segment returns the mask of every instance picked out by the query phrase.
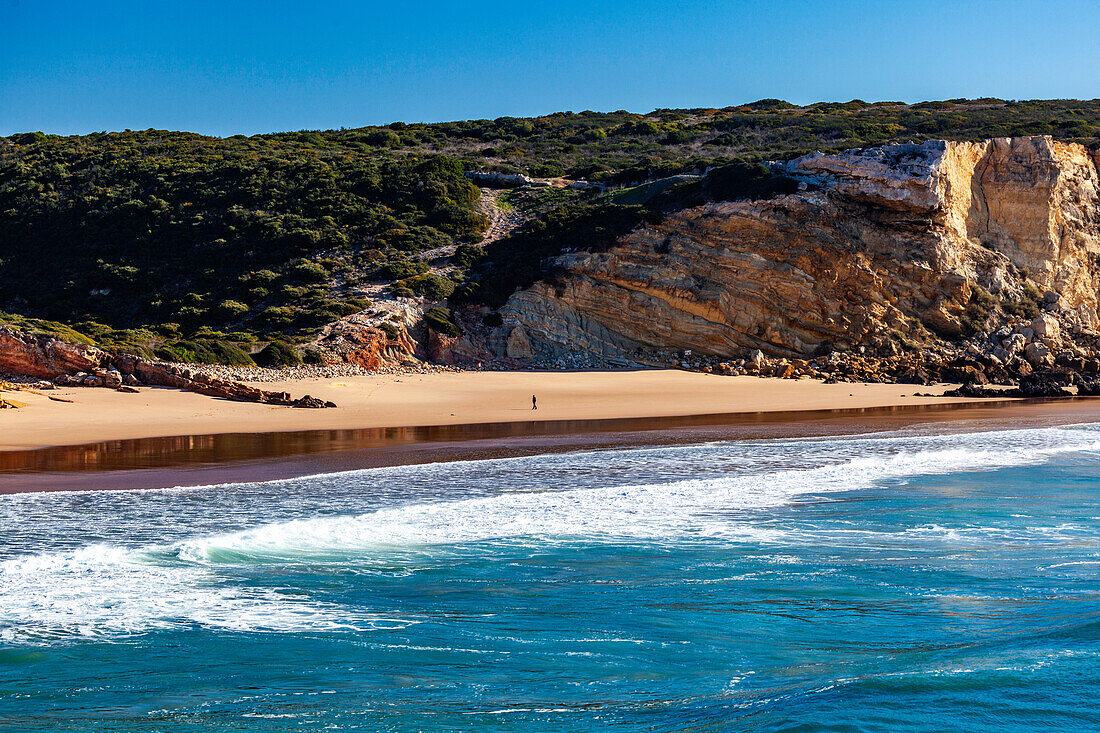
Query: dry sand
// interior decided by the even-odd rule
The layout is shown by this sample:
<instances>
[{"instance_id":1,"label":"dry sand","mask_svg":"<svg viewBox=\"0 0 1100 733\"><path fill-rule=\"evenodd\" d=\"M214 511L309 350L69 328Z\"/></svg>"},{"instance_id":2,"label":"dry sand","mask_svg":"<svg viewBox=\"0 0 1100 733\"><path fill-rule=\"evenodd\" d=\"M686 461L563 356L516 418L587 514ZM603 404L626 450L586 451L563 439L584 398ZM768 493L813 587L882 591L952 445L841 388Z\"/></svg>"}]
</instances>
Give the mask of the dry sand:
<instances>
[{"instance_id":1,"label":"dry sand","mask_svg":"<svg viewBox=\"0 0 1100 733\"><path fill-rule=\"evenodd\" d=\"M819 381L720 376L672 370L620 372L474 372L363 376L259 384L262 389L290 392L296 397L306 393L338 403L338 409L310 410L226 401L169 389L143 387L138 395L93 388L58 389L48 394L71 399L72 403L56 402L39 395L3 393L27 404L25 408L0 411L0 451L135 438L202 434L438 425L546 420L571 420L878 407L978 401L969 399L913 397L914 392L942 392L946 387L882 384L824 384ZM531 411L531 394L538 395L538 411Z\"/></svg>"}]
</instances>

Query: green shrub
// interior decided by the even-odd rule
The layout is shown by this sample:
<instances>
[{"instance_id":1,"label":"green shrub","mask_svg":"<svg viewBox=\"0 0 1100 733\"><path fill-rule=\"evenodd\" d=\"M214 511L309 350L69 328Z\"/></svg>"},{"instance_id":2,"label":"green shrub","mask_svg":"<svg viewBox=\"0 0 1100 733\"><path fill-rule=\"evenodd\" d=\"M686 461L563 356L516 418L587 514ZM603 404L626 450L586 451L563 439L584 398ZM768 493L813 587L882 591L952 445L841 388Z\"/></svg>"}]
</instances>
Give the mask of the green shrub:
<instances>
[{"instance_id":1,"label":"green shrub","mask_svg":"<svg viewBox=\"0 0 1100 733\"><path fill-rule=\"evenodd\" d=\"M440 300L448 297L455 291L455 284L450 280L431 273L427 273L402 281L402 285L417 294L431 300Z\"/></svg>"},{"instance_id":2,"label":"green shrub","mask_svg":"<svg viewBox=\"0 0 1100 733\"><path fill-rule=\"evenodd\" d=\"M254 365L252 358L243 350L234 344L218 340L197 340L183 340L166 343L156 349L155 354L159 359L187 363L212 364L219 364L239 366L250 366Z\"/></svg>"},{"instance_id":3,"label":"green shrub","mask_svg":"<svg viewBox=\"0 0 1100 733\"><path fill-rule=\"evenodd\" d=\"M390 148L396 148L401 146L402 139L395 131L382 129L368 133L361 138L371 146Z\"/></svg>"},{"instance_id":4,"label":"green shrub","mask_svg":"<svg viewBox=\"0 0 1100 733\"><path fill-rule=\"evenodd\" d=\"M292 301L303 298L307 292L307 288L301 286L285 285L280 289L280 294L284 299Z\"/></svg>"},{"instance_id":5,"label":"green shrub","mask_svg":"<svg viewBox=\"0 0 1100 733\"><path fill-rule=\"evenodd\" d=\"M649 136L655 135L659 133L661 128L658 124L650 120L638 120L633 122L624 124L615 131L618 134L626 135Z\"/></svg>"},{"instance_id":6,"label":"green shrub","mask_svg":"<svg viewBox=\"0 0 1100 733\"><path fill-rule=\"evenodd\" d=\"M219 314L226 318L233 319L238 319L246 315L250 309L246 304L233 300L224 300L218 306L218 310Z\"/></svg>"},{"instance_id":7,"label":"green shrub","mask_svg":"<svg viewBox=\"0 0 1100 733\"><path fill-rule=\"evenodd\" d=\"M564 176L565 172L560 165L553 163L540 164L532 165L528 171L531 176L539 178L556 178Z\"/></svg>"},{"instance_id":8,"label":"green shrub","mask_svg":"<svg viewBox=\"0 0 1100 733\"><path fill-rule=\"evenodd\" d=\"M450 311L442 308L433 308L428 310L424 317L424 321L427 326L437 332L450 336L458 336L461 332L457 325L452 320Z\"/></svg>"},{"instance_id":9,"label":"green shrub","mask_svg":"<svg viewBox=\"0 0 1100 733\"><path fill-rule=\"evenodd\" d=\"M425 225L394 230L384 233L383 238L390 246L399 251L413 253L440 248L451 244L452 239L435 228Z\"/></svg>"},{"instance_id":10,"label":"green shrub","mask_svg":"<svg viewBox=\"0 0 1100 733\"><path fill-rule=\"evenodd\" d=\"M375 277L382 280L401 280L425 273L429 270L429 266L424 263L415 263L402 259L396 259L382 265L376 270Z\"/></svg>"},{"instance_id":11,"label":"green shrub","mask_svg":"<svg viewBox=\"0 0 1100 733\"><path fill-rule=\"evenodd\" d=\"M186 306L179 309L177 313L183 320L192 324L203 320L208 313L207 309L199 307Z\"/></svg>"},{"instance_id":12,"label":"green shrub","mask_svg":"<svg viewBox=\"0 0 1100 733\"><path fill-rule=\"evenodd\" d=\"M673 130L666 134L661 140L662 144L669 145L679 145L689 143L698 138L698 133L692 130Z\"/></svg>"},{"instance_id":13,"label":"green shrub","mask_svg":"<svg viewBox=\"0 0 1100 733\"><path fill-rule=\"evenodd\" d=\"M263 367L282 368L301 365L303 360L301 356L293 346L285 342L276 340L271 342L252 357L256 364Z\"/></svg>"},{"instance_id":14,"label":"green shrub","mask_svg":"<svg viewBox=\"0 0 1100 733\"><path fill-rule=\"evenodd\" d=\"M1039 304L1043 298L1042 294L1034 283L1028 281L1023 284L1021 298L1002 303L1002 307L1006 312L1021 318L1035 318L1040 312Z\"/></svg>"},{"instance_id":15,"label":"green shrub","mask_svg":"<svg viewBox=\"0 0 1100 733\"><path fill-rule=\"evenodd\" d=\"M306 309L302 309L298 311L294 322L296 327L306 329L316 328L340 319L342 314L337 310L331 307L325 306Z\"/></svg>"},{"instance_id":16,"label":"green shrub","mask_svg":"<svg viewBox=\"0 0 1100 733\"><path fill-rule=\"evenodd\" d=\"M968 336L984 332L987 326L988 320L992 310L996 307L997 301L990 293L980 286L972 283L970 286L971 290L970 299L960 319L963 327L963 334Z\"/></svg>"},{"instance_id":17,"label":"green shrub","mask_svg":"<svg viewBox=\"0 0 1100 733\"><path fill-rule=\"evenodd\" d=\"M225 340L244 343L253 343L257 341L257 337L253 334L248 332L232 332L225 335Z\"/></svg>"},{"instance_id":18,"label":"green shrub","mask_svg":"<svg viewBox=\"0 0 1100 733\"><path fill-rule=\"evenodd\" d=\"M273 306L264 310L260 317L262 322L267 326L276 329L280 329L290 325L294 321L295 313L293 308Z\"/></svg>"},{"instance_id":19,"label":"green shrub","mask_svg":"<svg viewBox=\"0 0 1100 733\"><path fill-rule=\"evenodd\" d=\"M47 335L73 343L81 343L91 345L95 345L95 340L85 334L59 323L30 318L0 311L0 325L5 325L35 335Z\"/></svg>"},{"instance_id":20,"label":"green shrub","mask_svg":"<svg viewBox=\"0 0 1100 733\"><path fill-rule=\"evenodd\" d=\"M279 275L273 271L268 269L264 269L250 273L247 277L247 281L253 283L260 285L264 285L269 284L279 278Z\"/></svg>"},{"instance_id":21,"label":"green shrub","mask_svg":"<svg viewBox=\"0 0 1100 733\"><path fill-rule=\"evenodd\" d=\"M361 311L371 307L372 303L369 299L358 296L351 296L353 297L346 298L344 302L346 306L354 308L357 311Z\"/></svg>"},{"instance_id":22,"label":"green shrub","mask_svg":"<svg viewBox=\"0 0 1100 733\"><path fill-rule=\"evenodd\" d=\"M481 246L472 244L462 244L457 247L455 252L451 259L452 263L462 268L468 268L485 253Z\"/></svg>"},{"instance_id":23,"label":"green shrub","mask_svg":"<svg viewBox=\"0 0 1100 733\"><path fill-rule=\"evenodd\" d=\"M290 274L298 280L309 283L317 283L326 281L330 276L329 272L325 267L318 263L305 261L296 263L290 267Z\"/></svg>"},{"instance_id":24,"label":"green shrub","mask_svg":"<svg viewBox=\"0 0 1100 733\"><path fill-rule=\"evenodd\" d=\"M235 344L225 341L212 341L210 342L203 342L206 346L207 351L212 354L215 363L244 366L249 366L254 363L250 355L245 351Z\"/></svg>"},{"instance_id":25,"label":"green shrub","mask_svg":"<svg viewBox=\"0 0 1100 733\"><path fill-rule=\"evenodd\" d=\"M1003 302L1002 307L1006 313L1022 318L1033 319L1039 314L1039 309L1037 303L1033 300L1025 298Z\"/></svg>"}]
</instances>

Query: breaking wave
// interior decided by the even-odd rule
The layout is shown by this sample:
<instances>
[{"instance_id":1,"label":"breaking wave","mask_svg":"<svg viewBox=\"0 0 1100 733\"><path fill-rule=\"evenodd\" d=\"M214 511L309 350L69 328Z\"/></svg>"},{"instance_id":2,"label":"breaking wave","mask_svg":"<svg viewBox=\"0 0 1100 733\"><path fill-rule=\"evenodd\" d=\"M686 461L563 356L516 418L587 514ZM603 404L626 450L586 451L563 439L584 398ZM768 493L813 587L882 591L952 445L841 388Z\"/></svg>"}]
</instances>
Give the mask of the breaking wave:
<instances>
[{"instance_id":1,"label":"breaking wave","mask_svg":"<svg viewBox=\"0 0 1100 733\"><path fill-rule=\"evenodd\" d=\"M742 452L751 471L729 469L724 475L628 485L569 487L565 465L591 476L605 461L622 463L624 451L594 452L573 456L574 464L557 464L553 479L511 491L506 470L487 470L490 494L455 500L438 500L383 508L353 515L306 518L134 548L99 544L69 551L17 556L0 563L0 638L15 642L77 637L111 637L190 626L240 631L362 630L406 625L415 619L364 616L347 611L337 603L287 593L248 572L266 566L312 566L330 563L367 568L414 554L424 562L446 547L498 542L538 545L575 542L768 542L785 537L785 530L763 521L760 510L845 491L899 482L915 476L986 470L1045 462L1057 454L1100 450L1100 432L1096 425L937 436L841 438L709 445L707 451L687 454L682 447L640 449L635 453L673 462L687 460L716 462L735 467ZM523 460L524 476L539 475L539 458ZM336 478L316 476L298 485L321 487ZM364 471L339 476L345 482L377 474ZM437 464L423 469L445 481L446 471Z\"/></svg>"}]
</instances>

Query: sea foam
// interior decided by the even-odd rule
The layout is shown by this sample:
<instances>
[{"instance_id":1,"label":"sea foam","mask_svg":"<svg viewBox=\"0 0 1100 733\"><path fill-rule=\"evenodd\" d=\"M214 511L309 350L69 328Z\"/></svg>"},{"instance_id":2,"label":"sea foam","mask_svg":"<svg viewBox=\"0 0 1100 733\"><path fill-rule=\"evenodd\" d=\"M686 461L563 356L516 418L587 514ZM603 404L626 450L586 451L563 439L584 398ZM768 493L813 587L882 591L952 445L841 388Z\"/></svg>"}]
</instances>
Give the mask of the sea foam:
<instances>
[{"instance_id":1,"label":"sea foam","mask_svg":"<svg viewBox=\"0 0 1100 733\"><path fill-rule=\"evenodd\" d=\"M955 442L969 441L964 447L942 447L909 451L902 440L893 452L838 461L836 450L827 454L836 462L809 468L769 471L741 476L602 488L511 493L450 502L434 502L381 510L359 515L303 520L261 526L249 530L187 541L178 545L179 558L198 563L333 561L361 558L391 548L411 548L529 538L536 542L580 540L653 540L689 536L766 542L775 531L760 526L747 512L785 504L807 495L822 495L915 476L1001 468L1038 462L1058 453L1100 450L1100 436L1093 430L1010 431L955 437ZM951 440L941 438L931 442L950 445Z\"/></svg>"},{"instance_id":2,"label":"sea foam","mask_svg":"<svg viewBox=\"0 0 1100 733\"><path fill-rule=\"evenodd\" d=\"M354 515L300 519L132 549L99 544L76 550L18 556L0 563L0 637L25 641L80 637L114 637L188 625L239 631L279 631L363 629L406 624L411 619L355 616L334 604L282 594L258 581L242 581L238 573L259 566L341 564L354 567L389 566L395 557L418 556L423 563L448 547L490 542L530 543L715 541L769 543L783 532L763 520L760 510L916 476L983 470L1039 463L1061 453L1100 450L1100 431L1094 426L931 436L846 438L719 444L697 447L655 448L542 458L553 465L554 481L535 482L536 489L514 491L504 483L515 469L538 476L540 458L528 458L519 463L484 462L485 481L500 481L489 495L388 507ZM620 465L643 453L650 460L681 461L712 462L730 466L723 476L592 487L592 476L606 463ZM378 472L341 473L339 482L366 481ZM586 474L586 488L568 488L569 471ZM446 481L447 467L438 464L420 469ZM306 483L320 486L334 479L319 475ZM735 470L742 457L751 470Z\"/></svg>"}]
</instances>

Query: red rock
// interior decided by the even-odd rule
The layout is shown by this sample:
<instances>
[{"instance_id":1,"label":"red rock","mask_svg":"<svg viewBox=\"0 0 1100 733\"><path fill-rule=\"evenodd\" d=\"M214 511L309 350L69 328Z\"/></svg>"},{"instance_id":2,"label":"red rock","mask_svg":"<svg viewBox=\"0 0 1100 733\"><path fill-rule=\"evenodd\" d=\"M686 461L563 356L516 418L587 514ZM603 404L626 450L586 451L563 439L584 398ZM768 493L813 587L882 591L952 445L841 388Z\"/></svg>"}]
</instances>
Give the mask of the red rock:
<instances>
[{"instance_id":1,"label":"red rock","mask_svg":"<svg viewBox=\"0 0 1100 733\"><path fill-rule=\"evenodd\" d=\"M110 358L110 354L92 346L68 343L48 336L35 336L0 326L0 373L5 373L53 379L62 375L94 370L106 364Z\"/></svg>"},{"instance_id":2,"label":"red rock","mask_svg":"<svg viewBox=\"0 0 1100 733\"><path fill-rule=\"evenodd\" d=\"M121 385L141 382L148 385L172 387L229 400L307 407L321 407L336 406L313 398L293 401L288 393L264 391L239 382L218 379L195 373L188 369L163 362L150 362L130 354L112 355L93 346L69 343L47 336L35 336L0 326L0 372L51 379L58 385L99 387L107 386L124 391L130 389Z\"/></svg>"}]
</instances>

